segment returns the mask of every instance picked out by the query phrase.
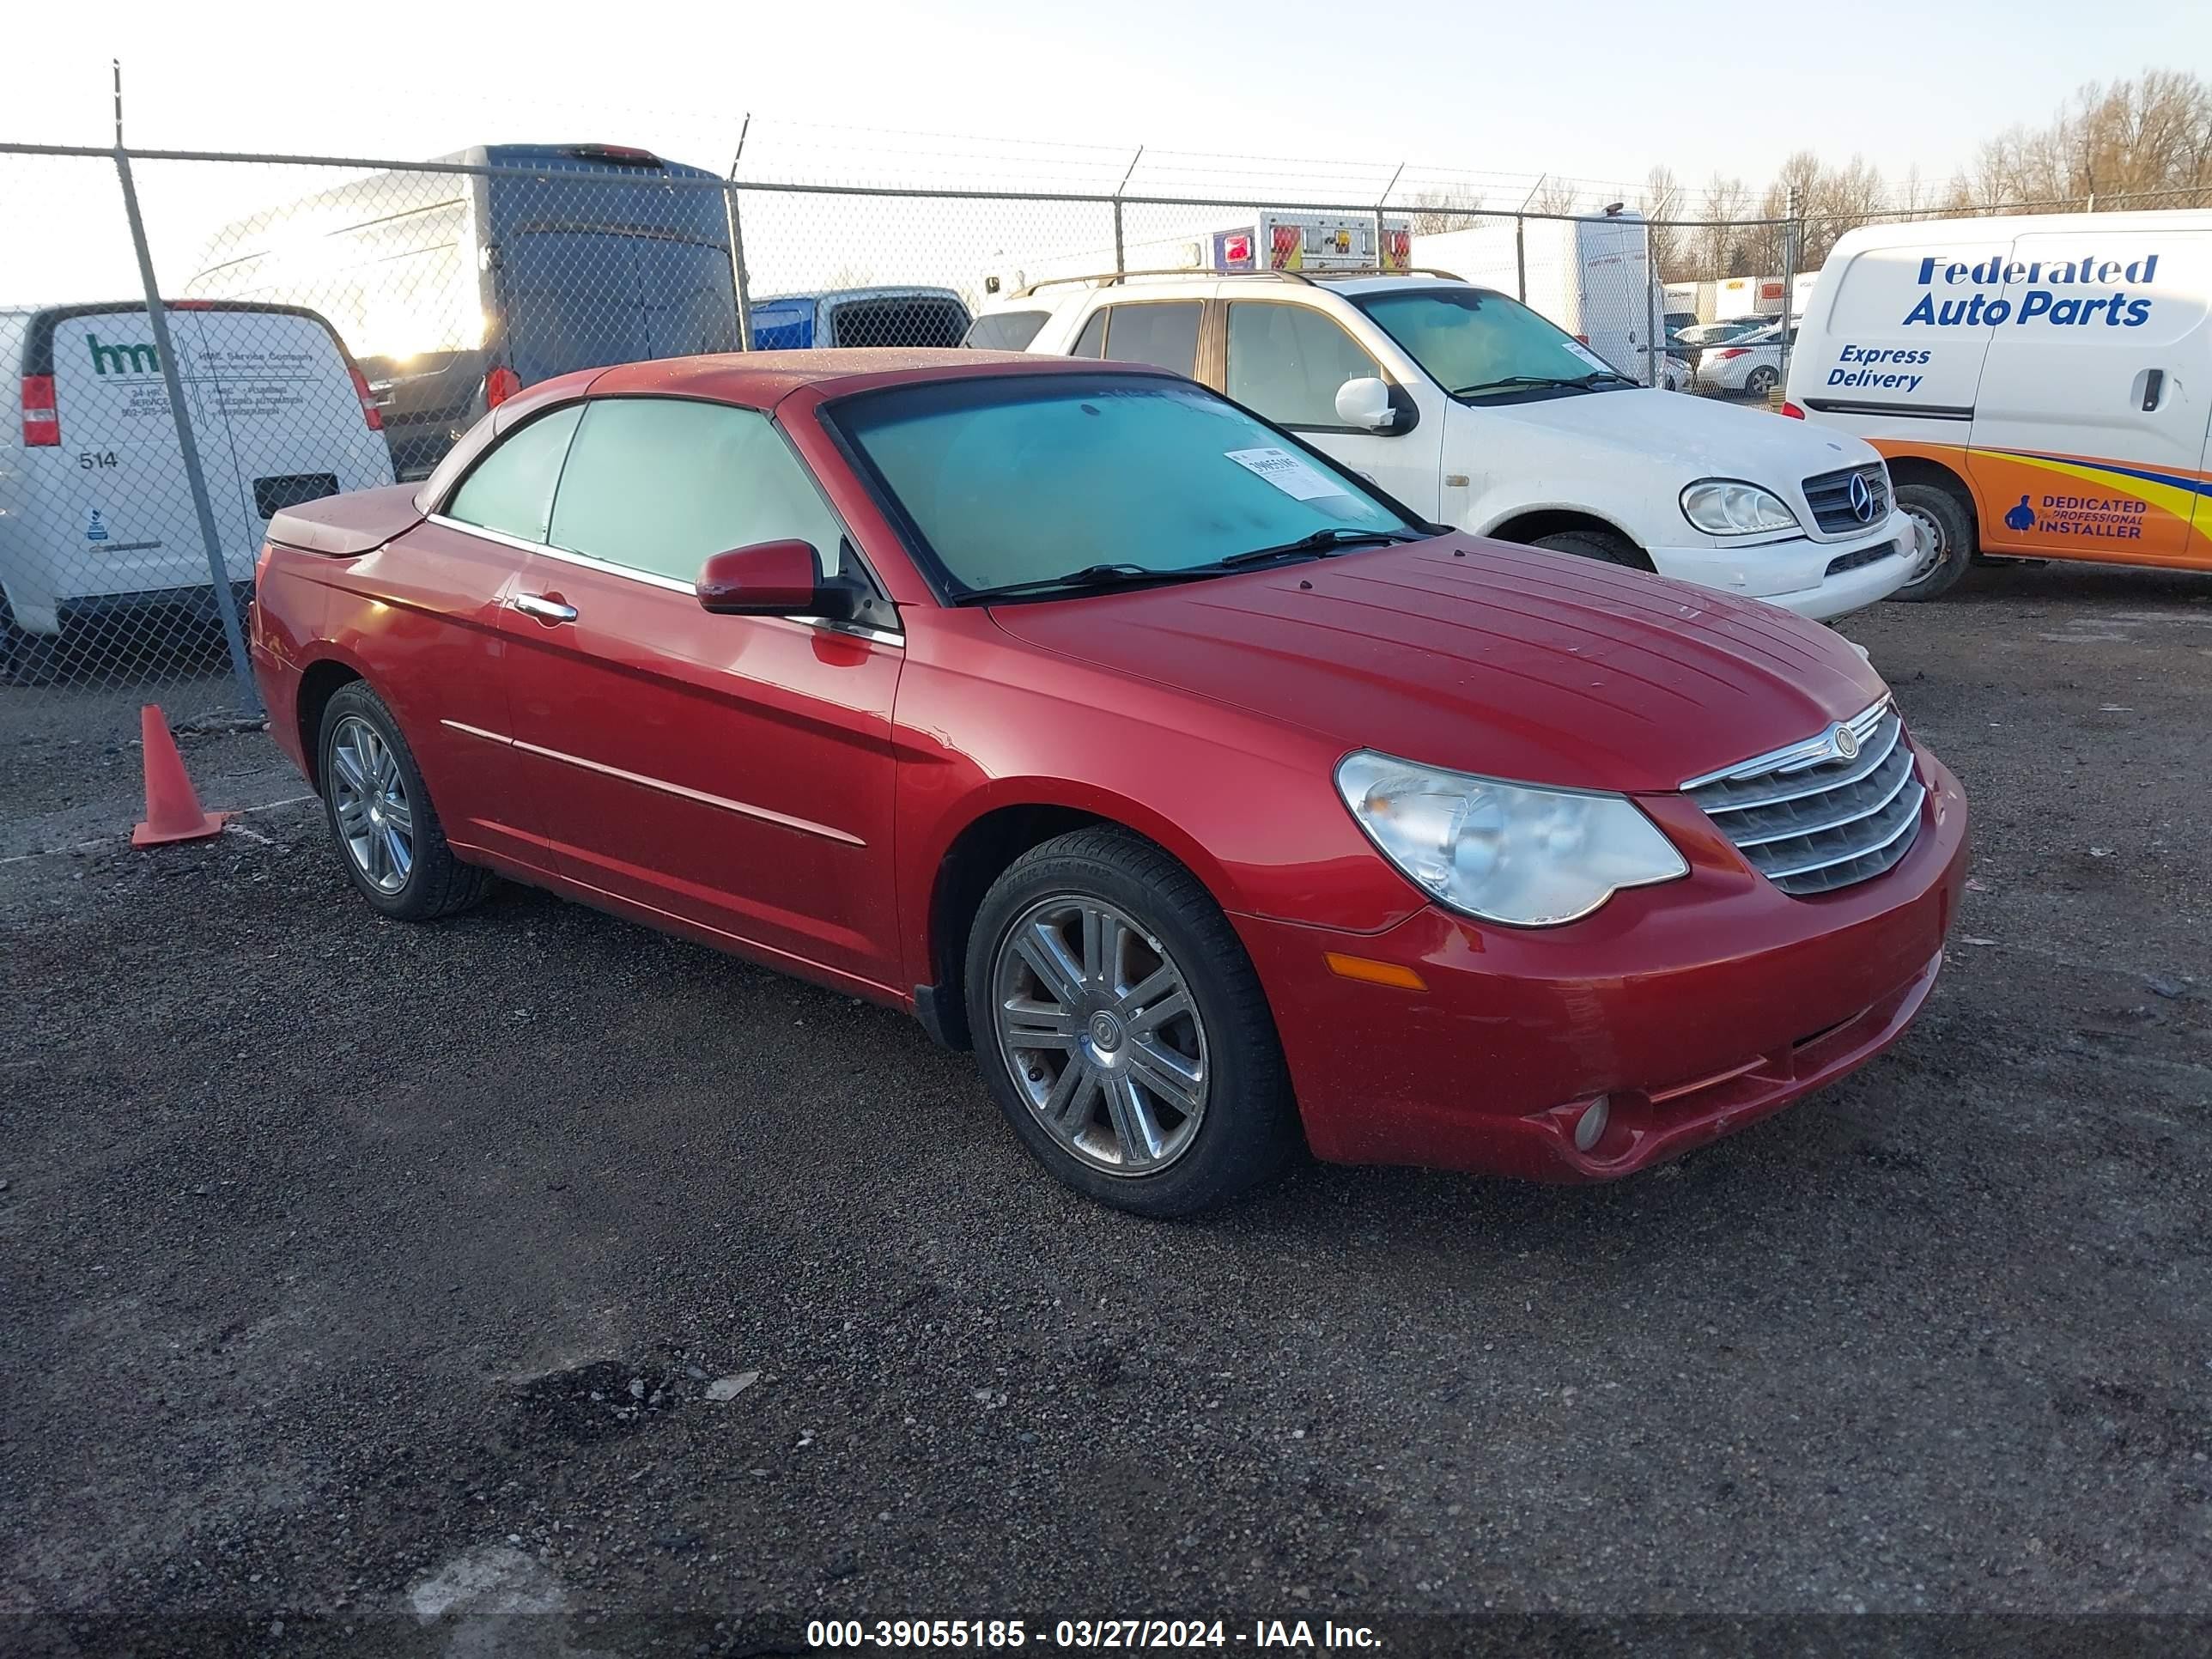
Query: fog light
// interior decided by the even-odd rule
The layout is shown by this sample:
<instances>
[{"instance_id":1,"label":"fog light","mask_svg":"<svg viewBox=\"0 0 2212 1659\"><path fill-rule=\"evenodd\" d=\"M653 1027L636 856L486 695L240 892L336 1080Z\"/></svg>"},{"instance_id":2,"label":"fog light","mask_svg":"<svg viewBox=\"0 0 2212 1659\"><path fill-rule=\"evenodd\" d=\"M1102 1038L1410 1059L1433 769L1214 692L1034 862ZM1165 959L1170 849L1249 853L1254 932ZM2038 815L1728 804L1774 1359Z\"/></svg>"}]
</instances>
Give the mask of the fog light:
<instances>
[{"instance_id":1,"label":"fog light","mask_svg":"<svg viewBox=\"0 0 2212 1659\"><path fill-rule=\"evenodd\" d=\"M1575 1127L1573 1139L1577 1150L1586 1153L1591 1151L1603 1135L1609 1119L1609 1098L1601 1096L1583 1110Z\"/></svg>"}]
</instances>

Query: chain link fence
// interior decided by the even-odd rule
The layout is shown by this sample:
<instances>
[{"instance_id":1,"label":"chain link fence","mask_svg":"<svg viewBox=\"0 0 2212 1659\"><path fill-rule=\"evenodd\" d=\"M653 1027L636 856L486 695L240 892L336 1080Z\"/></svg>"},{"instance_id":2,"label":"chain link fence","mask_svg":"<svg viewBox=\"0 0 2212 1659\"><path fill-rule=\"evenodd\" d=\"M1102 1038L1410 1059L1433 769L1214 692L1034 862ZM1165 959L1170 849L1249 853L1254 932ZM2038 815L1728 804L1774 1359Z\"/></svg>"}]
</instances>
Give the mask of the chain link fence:
<instances>
[{"instance_id":1,"label":"chain link fence","mask_svg":"<svg viewBox=\"0 0 2212 1659\"><path fill-rule=\"evenodd\" d=\"M1452 205L1392 179L1371 201L1127 191L1127 179L1073 193L744 180L615 146L489 146L421 162L0 145L0 210L22 234L0 246L0 732L22 698L84 697L121 729L141 701L161 700L178 715L258 714L246 659L253 565L274 514L319 496L420 481L476 420L522 387L561 374L623 362L736 349L1025 343L1024 313L1111 272L1273 270L1293 281L1334 269L1437 270L1516 297L1580 339L1594 362L1650 386L1761 402L1784 382L1803 219L1651 220L1595 198L1582 210ZM1697 278L1701 256L1768 273Z\"/></svg>"}]
</instances>

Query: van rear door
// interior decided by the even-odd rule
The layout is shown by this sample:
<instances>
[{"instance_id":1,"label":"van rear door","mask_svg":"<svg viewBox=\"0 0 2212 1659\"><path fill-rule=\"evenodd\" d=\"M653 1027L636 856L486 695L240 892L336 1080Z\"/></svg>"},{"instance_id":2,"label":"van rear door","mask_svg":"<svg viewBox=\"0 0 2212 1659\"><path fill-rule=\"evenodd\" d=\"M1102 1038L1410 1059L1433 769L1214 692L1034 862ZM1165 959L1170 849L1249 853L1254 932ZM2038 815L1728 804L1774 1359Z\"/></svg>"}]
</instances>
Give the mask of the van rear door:
<instances>
[{"instance_id":1,"label":"van rear door","mask_svg":"<svg viewBox=\"0 0 2212 1659\"><path fill-rule=\"evenodd\" d=\"M526 386L569 371L657 358L732 350L738 347L733 279L727 253L718 246L642 234L565 229L523 232L509 238L500 251L499 283L510 365Z\"/></svg>"},{"instance_id":2,"label":"van rear door","mask_svg":"<svg viewBox=\"0 0 2212 1659\"><path fill-rule=\"evenodd\" d=\"M2001 296L2003 319L1994 329L1974 410L1970 467L1982 511L1981 539L1986 546L2045 556L2212 566L2212 513L2208 513L2202 471L2212 396L2212 232L2108 228L2088 217L2073 229L2023 234L2012 241Z\"/></svg>"},{"instance_id":3,"label":"van rear door","mask_svg":"<svg viewBox=\"0 0 2212 1659\"><path fill-rule=\"evenodd\" d=\"M70 307L52 315L51 361L61 444L31 508L34 526L52 547L58 599L137 594L207 586L208 567L148 315L143 307L109 310ZM172 339L189 362L198 343L192 313L172 315ZM234 573L250 575L252 554Z\"/></svg>"},{"instance_id":4,"label":"van rear door","mask_svg":"<svg viewBox=\"0 0 2212 1659\"><path fill-rule=\"evenodd\" d=\"M228 565L234 578L246 578L274 514L288 507L338 493L389 484L394 478L388 446L380 433L369 428L347 357L323 319L305 312L218 305L172 312L172 323L196 416L196 436Z\"/></svg>"}]
</instances>

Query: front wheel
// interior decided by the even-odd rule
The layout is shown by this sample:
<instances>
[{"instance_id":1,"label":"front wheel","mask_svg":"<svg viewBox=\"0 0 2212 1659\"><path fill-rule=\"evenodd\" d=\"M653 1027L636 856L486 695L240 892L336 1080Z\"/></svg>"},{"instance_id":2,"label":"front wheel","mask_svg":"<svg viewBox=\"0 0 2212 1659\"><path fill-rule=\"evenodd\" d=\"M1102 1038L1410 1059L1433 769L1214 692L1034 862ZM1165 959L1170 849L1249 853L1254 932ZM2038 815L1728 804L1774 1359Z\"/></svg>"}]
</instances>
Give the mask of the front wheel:
<instances>
[{"instance_id":1,"label":"front wheel","mask_svg":"<svg viewBox=\"0 0 2212 1659\"><path fill-rule=\"evenodd\" d=\"M1541 550L1560 552L1648 572L1655 568L1639 547L1621 535L1600 530L1568 530L1540 538L1530 544Z\"/></svg>"},{"instance_id":2,"label":"front wheel","mask_svg":"<svg viewBox=\"0 0 2212 1659\"><path fill-rule=\"evenodd\" d=\"M1937 483L1911 483L1895 488L1896 506L1913 522L1923 540L1922 556L1907 582L1887 596L1893 600L1912 602L1932 600L1948 592L1966 573L1976 549L1972 511L1954 490Z\"/></svg>"},{"instance_id":3,"label":"front wheel","mask_svg":"<svg viewBox=\"0 0 2212 1659\"><path fill-rule=\"evenodd\" d=\"M1076 831L1035 848L1008 868L988 892L970 935L965 973L969 1016L987 1085L1025 1147L1064 1184L1113 1206L1153 1217L1185 1216L1221 1201L1277 1170L1297 1146L1295 1118L1281 1048L1257 975L1221 910L1189 872L1159 848L1126 831L1103 827Z\"/></svg>"},{"instance_id":4,"label":"front wheel","mask_svg":"<svg viewBox=\"0 0 2212 1659\"><path fill-rule=\"evenodd\" d=\"M430 796L393 716L363 681L342 686L325 707L319 735L318 770L327 819L343 865L355 888L374 909L399 921L426 921L457 912L479 902L490 886L489 872L462 864L449 848Z\"/></svg>"}]
</instances>

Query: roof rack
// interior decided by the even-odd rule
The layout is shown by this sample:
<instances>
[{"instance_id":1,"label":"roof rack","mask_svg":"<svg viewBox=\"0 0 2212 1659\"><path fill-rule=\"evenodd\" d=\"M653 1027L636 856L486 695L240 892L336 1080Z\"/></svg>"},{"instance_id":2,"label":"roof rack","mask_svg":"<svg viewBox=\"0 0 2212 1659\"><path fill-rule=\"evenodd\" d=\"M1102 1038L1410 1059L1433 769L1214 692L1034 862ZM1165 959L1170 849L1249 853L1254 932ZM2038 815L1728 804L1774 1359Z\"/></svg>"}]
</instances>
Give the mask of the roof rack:
<instances>
[{"instance_id":1,"label":"roof rack","mask_svg":"<svg viewBox=\"0 0 2212 1659\"><path fill-rule=\"evenodd\" d=\"M1468 280L1452 271L1426 267L1369 267L1326 269L1311 273L1273 269L1229 271L1198 267L1164 268L1038 278L1011 292L1009 298L1028 297L1044 286L1075 283L1091 283L1103 287L1124 283L1131 278L1172 276L1224 280L1275 280L1311 286L1322 280L1346 277L1419 275L1462 282Z\"/></svg>"}]
</instances>

